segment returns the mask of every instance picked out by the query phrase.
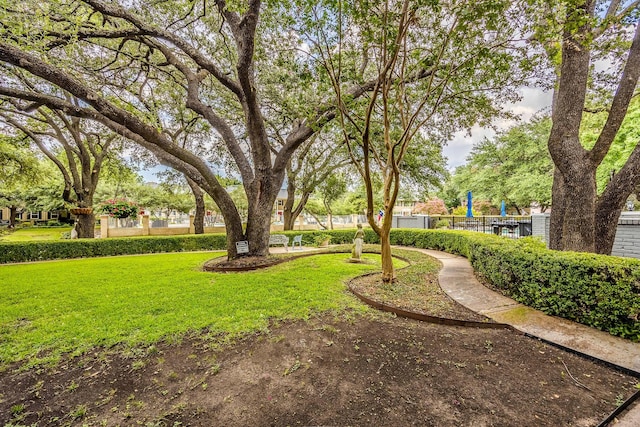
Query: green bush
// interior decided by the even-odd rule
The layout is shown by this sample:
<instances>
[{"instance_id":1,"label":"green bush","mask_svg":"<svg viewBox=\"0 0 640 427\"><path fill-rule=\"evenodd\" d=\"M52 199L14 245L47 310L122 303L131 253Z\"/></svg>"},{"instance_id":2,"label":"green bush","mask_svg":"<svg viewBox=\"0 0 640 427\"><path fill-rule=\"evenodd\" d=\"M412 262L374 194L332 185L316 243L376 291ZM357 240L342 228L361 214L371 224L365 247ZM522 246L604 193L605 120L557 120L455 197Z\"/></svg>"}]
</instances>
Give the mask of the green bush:
<instances>
[{"instance_id":1,"label":"green bush","mask_svg":"<svg viewBox=\"0 0 640 427\"><path fill-rule=\"evenodd\" d=\"M52 241L15 242L0 243L0 263L24 262L46 260L135 254L208 250L218 250L226 248L226 236L222 234L208 234L204 235L139 237L102 239L83 239Z\"/></svg>"},{"instance_id":2,"label":"green bush","mask_svg":"<svg viewBox=\"0 0 640 427\"><path fill-rule=\"evenodd\" d=\"M449 220L443 219L441 219L437 221L434 226L435 229L448 229L451 225Z\"/></svg>"}]
</instances>

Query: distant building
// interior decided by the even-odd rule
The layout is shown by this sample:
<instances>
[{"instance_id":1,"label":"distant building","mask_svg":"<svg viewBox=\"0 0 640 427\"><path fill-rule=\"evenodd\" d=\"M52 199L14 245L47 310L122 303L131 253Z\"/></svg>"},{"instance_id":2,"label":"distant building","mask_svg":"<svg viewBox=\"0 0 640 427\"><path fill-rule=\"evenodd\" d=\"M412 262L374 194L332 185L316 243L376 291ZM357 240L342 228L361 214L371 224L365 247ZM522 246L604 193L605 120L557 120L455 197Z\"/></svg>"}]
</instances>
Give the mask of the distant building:
<instances>
[{"instance_id":1,"label":"distant building","mask_svg":"<svg viewBox=\"0 0 640 427\"><path fill-rule=\"evenodd\" d=\"M22 211L16 215L17 222L31 222L36 223L50 221L57 221L69 218L69 214L65 211ZM0 223L9 223L11 214L9 208L3 207L5 208L0 208Z\"/></svg>"},{"instance_id":2,"label":"distant building","mask_svg":"<svg viewBox=\"0 0 640 427\"><path fill-rule=\"evenodd\" d=\"M277 196L274 204L273 215L273 223L280 223L284 222L284 208L287 198L287 189L280 189Z\"/></svg>"},{"instance_id":3,"label":"distant building","mask_svg":"<svg viewBox=\"0 0 640 427\"><path fill-rule=\"evenodd\" d=\"M398 199L394 207L393 211L393 215L398 216L411 216L418 201L416 200L404 200Z\"/></svg>"}]
</instances>

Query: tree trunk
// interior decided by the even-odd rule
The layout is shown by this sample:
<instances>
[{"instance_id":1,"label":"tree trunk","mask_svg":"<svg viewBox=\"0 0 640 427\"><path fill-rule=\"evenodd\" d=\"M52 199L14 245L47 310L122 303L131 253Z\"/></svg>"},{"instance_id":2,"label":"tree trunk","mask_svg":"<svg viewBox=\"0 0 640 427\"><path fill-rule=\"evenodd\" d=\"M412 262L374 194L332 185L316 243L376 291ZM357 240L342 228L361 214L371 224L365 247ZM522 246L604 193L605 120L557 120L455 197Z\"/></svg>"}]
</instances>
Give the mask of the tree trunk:
<instances>
[{"instance_id":1,"label":"tree trunk","mask_svg":"<svg viewBox=\"0 0 640 427\"><path fill-rule=\"evenodd\" d=\"M549 240L549 248L555 250L562 250L562 241L563 219L565 215L565 189L562 175L559 170L555 167L552 188L553 199L552 206L553 206L550 217Z\"/></svg>"},{"instance_id":2,"label":"tree trunk","mask_svg":"<svg viewBox=\"0 0 640 427\"><path fill-rule=\"evenodd\" d=\"M92 212L92 214L86 214L78 215L76 221L76 229L77 235L79 239L86 238L95 238L95 216Z\"/></svg>"},{"instance_id":3,"label":"tree trunk","mask_svg":"<svg viewBox=\"0 0 640 427\"><path fill-rule=\"evenodd\" d=\"M381 244L381 252L382 274L382 279L383 283L393 283L396 279L395 271L393 266L393 262L391 249L390 240L389 230L385 231L384 227L380 236Z\"/></svg>"},{"instance_id":4,"label":"tree trunk","mask_svg":"<svg viewBox=\"0 0 640 427\"><path fill-rule=\"evenodd\" d=\"M604 191L599 197L596 203L596 219L595 223L596 245L596 253L610 255L611 253L617 229L618 221L628 198L636 189L638 177L640 173L640 146L636 146L624 167L620 171L612 177Z\"/></svg>"},{"instance_id":5,"label":"tree trunk","mask_svg":"<svg viewBox=\"0 0 640 427\"><path fill-rule=\"evenodd\" d=\"M636 184L640 169L640 153L636 147L619 174L614 175L601 196L597 198L596 171L610 149L624 119L640 78L640 24L636 25L636 30L623 71L608 110L608 117L593 147L588 152L580 143L580 133L591 66L591 49L598 44L593 41L598 34L592 27L596 13L596 2L592 0L583 0L568 8L567 18L562 45L562 60L552 108L552 126L548 147L555 166L552 201L550 237L550 248L555 249L610 254L620 214L626 200ZM617 13L619 4L607 12L607 18L611 18L610 13Z\"/></svg>"},{"instance_id":6,"label":"tree trunk","mask_svg":"<svg viewBox=\"0 0 640 427\"><path fill-rule=\"evenodd\" d=\"M274 203L269 203L267 208L258 206L253 209L249 208L249 218L247 222L246 233L246 238L250 243L248 256L267 256L269 253L269 242L271 219L271 207Z\"/></svg>"},{"instance_id":7,"label":"tree trunk","mask_svg":"<svg viewBox=\"0 0 640 427\"><path fill-rule=\"evenodd\" d=\"M204 191L192 180L185 175L186 180L193 193L195 201L194 230L195 234L204 234L204 224L205 210Z\"/></svg>"},{"instance_id":8,"label":"tree trunk","mask_svg":"<svg viewBox=\"0 0 640 427\"><path fill-rule=\"evenodd\" d=\"M559 250L583 252L595 252L596 204L596 184L595 169L587 165L576 165L572 172L565 175L558 171L554 175L554 190L558 190L554 194L550 233L551 238L550 247Z\"/></svg>"},{"instance_id":9,"label":"tree trunk","mask_svg":"<svg viewBox=\"0 0 640 427\"><path fill-rule=\"evenodd\" d=\"M240 221L228 221L225 217L225 222L227 242L226 244L227 248L227 257L229 261L238 257L238 254L236 248L236 242L241 241L247 240L242 228L242 225ZM251 244L250 247L251 250Z\"/></svg>"},{"instance_id":10,"label":"tree trunk","mask_svg":"<svg viewBox=\"0 0 640 427\"><path fill-rule=\"evenodd\" d=\"M246 228L246 238L250 243L248 256L267 256L269 253L269 241L271 221L271 214L283 177L273 177L266 175L255 179L249 186L245 187L248 198L248 216Z\"/></svg>"},{"instance_id":11,"label":"tree trunk","mask_svg":"<svg viewBox=\"0 0 640 427\"><path fill-rule=\"evenodd\" d=\"M194 234L204 234L205 205L203 193L195 196L195 200L196 206L194 218Z\"/></svg>"},{"instance_id":12,"label":"tree trunk","mask_svg":"<svg viewBox=\"0 0 640 427\"><path fill-rule=\"evenodd\" d=\"M287 198L284 205L283 212L283 229L286 231L293 230L294 225L296 218L293 214L293 209L295 201L295 192L296 188L294 184L290 177L287 186Z\"/></svg>"},{"instance_id":13,"label":"tree trunk","mask_svg":"<svg viewBox=\"0 0 640 427\"><path fill-rule=\"evenodd\" d=\"M12 229L15 228L16 223L17 207L15 206L10 206L9 209L10 210L9 225L8 227Z\"/></svg>"},{"instance_id":14,"label":"tree trunk","mask_svg":"<svg viewBox=\"0 0 640 427\"><path fill-rule=\"evenodd\" d=\"M287 220L287 207L285 203L284 219L285 217L284 222L285 226L284 230L293 230L295 226L295 222L302 213L311 193L305 192L301 197L297 205L293 210L289 212L289 217Z\"/></svg>"},{"instance_id":15,"label":"tree trunk","mask_svg":"<svg viewBox=\"0 0 640 427\"><path fill-rule=\"evenodd\" d=\"M623 207L624 206L602 205L599 202L596 214L595 229L595 252L599 254L611 255L617 230L618 223Z\"/></svg>"},{"instance_id":16,"label":"tree trunk","mask_svg":"<svg viewBox=\"0 0 640 427\"><path fill-rule=\"evenodd\" d=\"M294 218L291 209L287 210L287 207L285 203L285 208L283 216L283 229L284 231L288 231L293 230L295 225L295 220L298 218Z\"/></svg>"}]
</instances>

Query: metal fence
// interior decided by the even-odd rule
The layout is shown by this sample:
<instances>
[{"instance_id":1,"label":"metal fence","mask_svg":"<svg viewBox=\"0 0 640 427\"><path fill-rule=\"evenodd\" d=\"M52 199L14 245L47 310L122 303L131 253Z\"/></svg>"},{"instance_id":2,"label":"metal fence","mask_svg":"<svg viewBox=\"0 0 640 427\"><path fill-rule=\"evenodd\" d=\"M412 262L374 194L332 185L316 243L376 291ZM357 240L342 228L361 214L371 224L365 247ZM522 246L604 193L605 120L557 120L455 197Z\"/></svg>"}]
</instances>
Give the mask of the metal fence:
<instances>
[{"instance_id":1,"label":"metal fence","mask_svg":"<svg viewBox=\"0 0 640 427\"><path fill-rule=\"evenodd\" d=\"M531 216L509 216L505 217L499 216L481 216L468 218L464 216L441 215L439 216L429 216L429 221L428 228L432 229L439 228L474 231L499 235L515 238L523 237L532 235L532 225Z\"/></svg>"}]
</instances>

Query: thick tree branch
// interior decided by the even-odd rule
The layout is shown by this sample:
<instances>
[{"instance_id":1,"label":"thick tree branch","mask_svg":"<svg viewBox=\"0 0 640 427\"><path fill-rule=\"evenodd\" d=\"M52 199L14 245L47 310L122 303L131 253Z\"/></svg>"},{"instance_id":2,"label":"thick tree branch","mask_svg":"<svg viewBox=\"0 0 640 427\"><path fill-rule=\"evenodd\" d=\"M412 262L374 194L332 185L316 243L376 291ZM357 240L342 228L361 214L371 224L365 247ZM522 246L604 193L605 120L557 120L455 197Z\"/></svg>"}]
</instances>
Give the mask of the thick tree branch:
<instances>
[{"instance_id":1,"label":"thick tree branch","mask_svg":"<svg viewBox=\"0 0 640 427\"><path fill-rule=\"evenodd\" d=\"M598 27L594 29L593 34L594 39L597 38L613 25L619 23L632 12L640 6L640 0L636 0L626 6L622 11L618 12L622 0L612 0L608 8L604 19Z\"/></svg>"},{"instance_id":2,"label":"thick tree branch","mask_svg":"<svg viewBox=\"0 0 640 427\"><path fill-rule=\"evenodd\" d=\"M640 21L636 26L634 37L622 75L612 102L606 122L591 152L592 159L596 164L600 164L606 155L626 115L631 99L633 96L640 77Z\"/></svg>"},{"instance_id":3,"label":"thick tree branch","mask_svg":"<svg viewBox=\"0 0 640 427\"><path fill-rule=\"evenodd\" d=\"M48 158L53 162L63 175L63 179L65 184L65 188L70 189L73 185L73 181L64 164L51 152L40 138L28 128L6 114L0 114L4 121L22 132L30 138L46 156ZM66 202L70 202L72 200L65 200Z\"/></svg>"},{"instance_id":4,"label":"thick tree branch","mask_svg":"<svg viewBox=\"0 0 640 427\"><path fill-rule=\"evenodd\" d=\"M47 43L47 47L51 49L68 44L73 41L77 40L94 39L107 39L130 38L147 35L148 33L140 29L134 28L125 28L123 29L110 30L100 29L81 29L71 34L52 31L47 33L47 36L54 37L55 39Z\"/></svg>"},{"instance_id":5,"label":"thick tree branch","mask_svg":"<svg viewBox=\"0 0 640 427\"><path fill-rule=\"evenodd\" d=\"M233 80L199 50L171 32L155 27L144 22L133 14L116 5L111 5L95 0L82 0L104 15L123 19L141 30L145 33L167 41L176 46L187 55L200 67L206 70L224 86L235 94L240 98L243 96L241 89L238 83Z\"/></svg>"},{"instance_id":6,"label":"thick tree branch","mask_svg":"<svg viewBox=\"0 0 640 427\"><path fill-rule=\"evenodd\" d=\"M562 173L568 174L572 168L578 163L575 158L587 156L587 152L580 143L579 134L589 77L590 51L584 44L586 35L590 34L591 28L589 23L585 22L575 31L568 24L564 36L565 40L562 45L562 59L558 87L555 92L556 102L552 113L553 123L548 145L549 151L556 166ZM592 17L594 12L595 2L591 1L577 7L573 17L577 21L582 16Z\"/></svg>"},{"instance_id":7,"label":"thick tree branch","mask_svg":"<svg viewBox=\"0 0 640 427\"><path fill-rule=\"evenodd\" d=\"M145 124L131 114L115 106L79 82L52 66L44 63L37 58L0 42L0 60L22 68L61 87L93 107L93 109L79 107L53 96L22 91L5 87L0 85L0 94L15 97L60 109L71 116L91 118L102 123L119 134L133 140L159 156L163 156L181 171L187 174L212 196L230 223L235 219L240 224L239 215L231 199L204 161L196 155L178 146L152 126Z\"/></svg>"},{"instance_id":8,"label":"thick tree branch","mask_svg":"<svg viewBox=\"0 0 640 427\"><path fill-rule=\"evenodd\" d=\"M204 117L214 128L222 138L226 146L237 165L244 182L251 182L254 177L252 169L250 164L232 129L226 121L221 117L209 106L203 103L200 99L199 93L200 83L203 76L192 72L189 68L178 59L169 48L161 44L152 43L163 53L168 62L181 71L187 80L187 95L186 106Z\"/></svg>"},{"instance_id":9,"label":"thick tree branch","mask_svg":"<svg viewBox=\"0 0 640 427\"><path fill-rule=\"evenodd\" d=\"M244 96L239 99L243 107L248 137L252 149L256 172L271 170L270 148L264 121L261 110L255 85L253 55L254 57L256 31L259 18L261 2L260 0L250 0L244 16L240 17L237 13L229 11L224 0L217 0L216 3L219 11L226 19L234 37L238 53L236 68L239 82ZM274 172L275 177L283 174L284 168Z\"/></svg>"}]
</instances>

